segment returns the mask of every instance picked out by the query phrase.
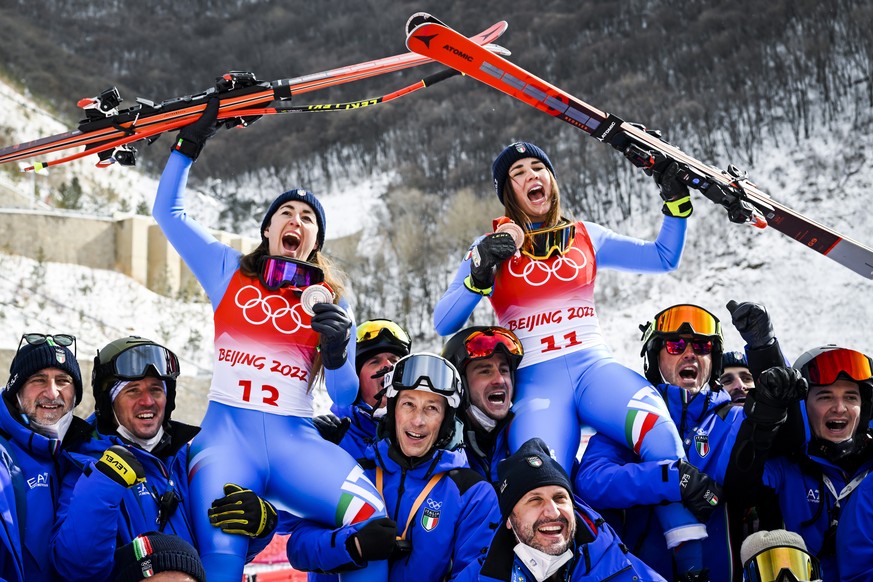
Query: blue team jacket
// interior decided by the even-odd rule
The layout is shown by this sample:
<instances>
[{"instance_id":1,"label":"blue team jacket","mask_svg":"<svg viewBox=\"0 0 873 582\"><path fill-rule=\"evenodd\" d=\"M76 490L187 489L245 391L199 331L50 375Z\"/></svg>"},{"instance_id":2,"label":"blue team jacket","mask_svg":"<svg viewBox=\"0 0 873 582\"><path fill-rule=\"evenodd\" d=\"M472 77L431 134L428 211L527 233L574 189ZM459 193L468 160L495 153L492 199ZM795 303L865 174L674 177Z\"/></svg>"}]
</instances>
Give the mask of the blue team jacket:
<instances>
[{"instance_id":1,"label":"blue team jacket","mask_svg":"<svg viewBox=\"0 0 873 582\"><path fill-rule=\"evenodd\" d=\"M45 581L62 580L51 565L47 536L53 524L59 491L59 476L63 470L66 454L59 441L36 433L15 419L5 399L0 399L0 485L2 492L0 499L3 527L0 533L0 578L7 580ZM81 419L75 417L64 439L64 447L74 441L87 438L90 427Z\"/></svg>"},{"instance_id":2,"label":"blue team jacket","mask_svg":"<svg viewBox=\"0 0 873 582\"><path fill-rule=\"evenodd\" d=\"M498 480L497 473L497 464L510 455L508 434L513 414L510 412L506 419L500 422L491 433L486 434L473 428L468 420L464 419L463 432L463 442L470 468L477 472L493 485L496 486Z\"/></svg>"},{"instance_id":3,"label":"blue team jacket","mask_svg":"<svg viewBox=\"0 0 873 582\"><path fill-rule=\"evenodd\" d=\"M188 442L198 432L198 428L171 421L170 444L159 448L160 458L115 436L95 432L93 438L71 451L73 466L64 475L56 521L51 538L52 562L65 580L96 580L109 579L113 569L115 549L130 542L138 535L158 529L159 498L172 490L182 500L188 501L187 457ZM107 448L114 445L126 446L142 464L146 475L146 481L127 489L92 467ZM163 532L176 535L195 546L192 522L188 513L191 503L179 503L166 522Z\"/></svg>"},{"instance_id":4,"label":"blue team jacket","mask_svg":"<svg viewBox=\"0 0 873 582\"><path fill-rule=\"evenodd\" d=\"M678 470L676 462L643 462L625 445L598 434L590 439L574 481L577 493L602 513L632 551L669 580L673 577L671 555L666 550L663 533L652 507L660 503L681 501ZM713 392L707 386L688 402L687 391L672 385L662 384L657 387L665 401L682 438L689 462L721 483L736 433L733 429L743 418L742 408L730 406L730 396L724 391ZM704 554L713 582L729 582L733 574L733 558L729 544L727 511L723 504L714 513L706 525L709 538L704 541Z\"/></svg>"},{"instance_id":5,"label":"blue team jacket","mask_svg":"<svg viewBox=\"0 0 873 582\"><path fill-rule=\"evenodd\" d=\"M630 552L613 530L600 516L576 496L574 500L576 516L576 534L574 542L574 557L561 571L563 582L665 582L662 577ZM485 582L537 582L526 567L515 555L513 549L517 543L514 533L501 524L478 572L478 580ZM463 580L473 580L477 577L470 570L476 568L476 564L464 571Z\"/></svg>"},{"instance_id":6,"label":"blue team jacket","mask_svg":"<svg viewBox=\"0 0 873 582\"><path fill-rule=\"evenodd\" d=\"M500 519L496 494L492 486L469 468L463 451L438 449L430 459L410 467L408 461L396 452L386 438L368 449L361 463L371 481L376 482L376 468L381 466L384 478L382 491L388 517L397 522L399 536L409 522L406 538L411 544L411 550L391 560L389 582L439 582L453 579L468 565L483 556ZM339 571L357 567L346 550L345 541L363 524L332 530L309 521L295 519L287 547L289 561L295 568L306 571L326 572ZM435 474L443 475L409 520L410 512L415 500Z\"/></svg>"},{"instance_id":7,"label":"blue team jacket","mask_svg":"<svg viewBox=\"0 0 873 582\"><path fill-rule=\"evenodd\" d=\"M355 459L362 458L367 448L377 440L378 420L372 417L372 411L367 404L358 403L348 406L341 406L333 403L331 410L338 418L350 417L350 426L338 444Z\"/></svg>"},{"instance_id":8,"label":"blue team jacket","mask_svg":"<svg viewBox=\"0 0 873 582\"><path fill-rule=\"evenodd\" d=\"M839 516L839 526L836 539L848 544L850 553L860 546L850 534L851 530L870 529L870 523L857 521L862 511L869 511L870 495L865 494L854 500L857 490L840 502L840 510L836 510L836 499L825 484L825 475L829 478L835 491L839 494L855 477L865 475L873 469L873 459L868 455L857 470L850 474L825 458L809 453L809 438L802 454L790 458L782 456L767 460L764 465L763 484L776 492L786 529L799 533L803 538L810 553L817 556L821 564L823 582L835 582L843 579L835 553L823 552L825 537L832 516ZM808 436L809 428L805 407L801 407ZM864 553L867 560L873 559L873 553L868 547ZM852 562L857 566L863 558L859 555L852 557ZM869 481L869 476L862 483Z\"/></svg>"}]
</instances>

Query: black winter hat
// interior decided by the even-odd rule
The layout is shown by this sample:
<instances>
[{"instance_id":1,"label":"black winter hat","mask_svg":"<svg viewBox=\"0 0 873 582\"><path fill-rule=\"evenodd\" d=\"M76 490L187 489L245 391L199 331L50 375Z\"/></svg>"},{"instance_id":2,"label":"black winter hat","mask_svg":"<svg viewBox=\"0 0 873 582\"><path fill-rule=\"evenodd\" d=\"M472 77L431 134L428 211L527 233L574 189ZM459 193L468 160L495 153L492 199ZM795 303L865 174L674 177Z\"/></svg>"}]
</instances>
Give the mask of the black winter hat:
<instances>
[{"instance_id":1,"label":"black winter hat","mask_svg":"<svg viewBox=\"0 0 873 582\"><path fill-rule=\"evenodd\" d=\"M501 203L504 203L504 189L509 170L513 164L519 160L526 158L536 158L543 162L553 175L555 175L555 170L547 154L540 148L534 144L527 142L516 142L506 147L495 159L492 165L492 174L497 195Z\"/></svg>"},{"instance_id":2,"label":"black winter hat","mask_svg":"<svg viewBox=\"0 0 873 582\"><path fill-rule=\"evenodd\" d=\"M725 351L722 356L722 368L733 367L743 367L748 368L749 366L745 352L741 351Z\"/></svg>"},{"instance_id":3,"label":"black winter hat","mask_svg":"<svg viewBox=\"0 0 873 582\"><path fill-rule=\"evenodd\" d=\"M542 439L532 438L526 442L512 455L499 462L497 469L498 481L499 506L503 520L507 519L520 499L527 493L532 490L543 486L552 485L564 487L571 495L573 490L568 475L557 461L551 457L548 447Z\"/></svg>"},{"instance_id":4,"label":"black winter hat","mask_svg":"<svg viewBox=\"0 0 873 582\"><path fill-rule=\"evenodd\" d=\"M47 341L37 345L26 343L19 349L12 361L10 368L10 376L6 389L10 396L15 396L31 376L43 369L50 368L60 369L70 374L73 380L75 391L75 404L77 405L81 402L83 390L80 368L76 358L69 348Z\"/></svg>"},{"instance_id":5,"label":"black winter hat","mask_svg":"<svg viewBox=\"0 0 873 582\"><path fill-rule=\"evenodd\" d=\"M131 542L117 549L115 553L116 582L138 582L162 572L179 572L187 574L201 582L206 582L206 575L199 555L191 544L177 536L152 531L138 536Z\"/></svg>"},{"instance_id":6,"label":"black winter hat","mask_svg":"<svg viewBox=\"0 0 873 582\"><path fill-rule=\"evenodd\" d=\"M263 232L269 225L272 217L280 206L290 201L300 201L305 203L312 207L315 212L318 229L317 242L317 250L323 251L326 227L326 222L324 210L321 204L312 192L301 189L292 189L281 194L272 202L263 219L261 224L260 231L261 239L265 240Z\"/></svg>"}]
</instances>

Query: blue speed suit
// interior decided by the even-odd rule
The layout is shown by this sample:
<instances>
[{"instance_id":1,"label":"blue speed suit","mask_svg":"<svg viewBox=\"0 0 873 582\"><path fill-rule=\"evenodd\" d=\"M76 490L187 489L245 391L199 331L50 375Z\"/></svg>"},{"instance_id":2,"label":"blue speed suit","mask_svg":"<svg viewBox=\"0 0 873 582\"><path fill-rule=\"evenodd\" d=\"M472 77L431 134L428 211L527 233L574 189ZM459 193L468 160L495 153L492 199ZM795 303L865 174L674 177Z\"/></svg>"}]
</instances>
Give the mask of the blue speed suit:
<instances>
[{"instance_id":1,"label":"blue speed suit","mask_svg":"<svg viewBox=\"0 0 873 582\"><path fill-rule=\"evenodd\" d=\"M609 525L600 516L577 497L575 497L576 534L572 548L574 552L573 558L554 575L566 582L598 582L608 580L612 582L663 582L663 578L630 552ZM537 582L534 577L522 561L512 551L518 542L513 533L502 523L493 540L479 572L478 580L485 582ZM464 579L473 579L465 573Z\"/></svg>"},{"instance_id":2,"label":"blue speed suit","mask_svg":"<svg viewBox=\"0 0 873 582\"><path fill-rule=\"evenodd\" d=\"M385 515L378 493L353 458L339 447L322 439L313 425L310 380L320 335L310 328L311 317L302 311L298 292L286 286L271 292L255 277L245 276L240 270L240 252L220 242L186 214L182 199L192 159L173 151L161 178L153 213L166 236L205 289L214 309L215 355L213 379L201 432L193 442L189 462L190 493L194 503L194 528L199 550L210 582L240 581L248 545L242 536L228 535L209 524L206 510L212 500L222 497L224 483L238 483L272 502L277 507L333 528ZM325 369L325 384L332 399L339 404L351 404L359 388L354 366L354 342L349 343L346 363L334 370ZM366 570L350 573L350 579L384 578L387 563L376 563ZM348 310L345 300L339 304Z\"/></svg>"},{"instance_id":3,"label":"blue speed suit","mask_svg":"<svg viewBox=\"0 0 873 582\"><path fill-rule=\"evenodd\" d=\"M675 462L642 462L624 445L597 433L590 440L574 480L574 489L606 518L632 552L668 579L674 579L672 556L665 549L663 533L654 515L654 507L660 503L680 501L679 472ZM731 406L731 398L724 390L714 391L706 385L695 395L677 386L662 384L656 387L663 396L672 417L683 437L688 462L721 483L735 436L732 428L742 420L742 408ZM703 551L713 582L730 582L733 577L733 562L728 533L727 508L723 503L706 523L708 538L703 541Z\"/></svg>"},{"instance_id":4,"label":"blue speed suit","mask_svg":"<svg viewBox=\"0 0 873 582\"><path fill-rule=\"evenodd\" d=\"M396 552L391 561L389 580L393 582L436 582L455 579L463 569L483 555L500 520L496 494L492 486L469 468L463 451L438 449L431 455L414 459L414 465L393 447L388 439L383 439L370 448L362 463L372 480L378 480L377 473L382 473L382 490L389 517L397 523L398 535L405 530L404 539L410 544L406 550ZM309 522L300 521L292 530L288 545L288 559L295 568L310 571L328 571L356 566L346 549L346 539L357 530L355 526L338 530L330 530ZM440 477L426 495L415 503L434 476Z\"/></svg>"},{"instance_id":5,"label":"blue speed suit","mask_svg":"<svg viewBox=\"0 0 873 582\"><path fill-rule=\"evenodd\" d=\"M515 417L509 434L512 451L532 437L540 437L553 447L556 458L568 472L573 466L583 423L630 448L647 461L674 460L686 457L679 436L660 395L644 377L615 361L601 333L594 302L594 283L598 267L645 273L667 272L678 267L685 239L686 219L665 216L658 237L653 243L622 236L591 222L576 222L574 242L564 254L538 261L522 253L503 262L498 268L490 299L500 325L514 332L524 345L524 357L516 373ZM470 274L472 249L463 261L451 285L435 307L434 321L437 332L444 336L461 329L482 297L463 284ZM706 535L703 527L678 503L658 510L671 547Z\"/></svg>"},{"instance_id":6,"label":"blue speed suit","mask_svg":"<svg viewBox=\"0 0 873 582\"><path fill-rule=\"evenodd\" d=\"M47 535L54 523L60 484L60 476L66 464L67 454L66 448L87 437L89 430L87 423L75 416L62 442L35 432L17 420L18 413L12 413L5 397L0 399L0 483L2 490L0 497L0 508L2 512L3 530L0 534L0 576L8 582L15 580L40 581L62 580L52 565Z\"/></svg>"}]
</instances>

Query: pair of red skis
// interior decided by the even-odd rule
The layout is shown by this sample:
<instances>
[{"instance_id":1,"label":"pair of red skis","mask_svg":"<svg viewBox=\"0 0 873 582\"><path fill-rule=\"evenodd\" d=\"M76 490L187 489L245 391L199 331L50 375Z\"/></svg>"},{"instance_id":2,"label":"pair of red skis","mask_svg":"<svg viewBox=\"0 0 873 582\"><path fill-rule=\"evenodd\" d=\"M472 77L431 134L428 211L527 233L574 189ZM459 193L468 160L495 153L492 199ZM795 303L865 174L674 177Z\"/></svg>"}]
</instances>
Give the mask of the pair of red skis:
<instances>
[{"instance_id":1,"label":"pair of red skis","mask_svg":"<svg viewBox=\"0 0 873 582\"><path fill-rule=\"evenodd\" d=\"M726 208L731 221L769 226L863 276L873 280L873 249L847 238L776 201L759 189L732 165L726 172L700 161L642 128L591 106L503 58L506 51L490 44L504 33L508 24L501 22L472 37L465 37L426 13L417 13L407 22L407 46L411 52L405 54L297 78L271 82L259 82L249 73L230 73L219 80L215 88L201 94L155 104L144 100L129 110L117 111L117 93L107 92L96 98L79 102L90 116L75 131L0 149L0 163L30 158L84 145L84 151L51 161L35 163L31 169L62 163L94 153L100 154L103 165L116 161L133 162L133 155L127 153L128 144L179 128L198 118L208 98L217 92L221 99L220 118L231 124L245 123L247 118L291 111L331 111L351 109L387 102L459 73L473 78L576 127L591 136L618 149L636 165L645 169L664 157L682 164L685 184ZM292 94L299 94L435 61L451 68L404 88L377 98L348 103L301 106L286 105Z\"/></svg>"}]
</instances>

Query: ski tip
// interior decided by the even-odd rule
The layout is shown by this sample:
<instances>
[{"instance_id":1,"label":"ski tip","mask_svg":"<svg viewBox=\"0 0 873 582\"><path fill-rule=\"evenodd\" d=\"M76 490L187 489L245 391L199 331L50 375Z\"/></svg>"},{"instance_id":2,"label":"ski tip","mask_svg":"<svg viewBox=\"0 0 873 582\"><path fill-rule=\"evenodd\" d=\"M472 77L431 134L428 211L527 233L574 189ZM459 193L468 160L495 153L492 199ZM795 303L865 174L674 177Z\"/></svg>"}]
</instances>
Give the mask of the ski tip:
<instances>
[{"instance_id":1,"label":"ski tip","mask_svg":"<svg viewBox=\"0 0 873 582\"><path fill-rule=\"evenodd\" d=\"M407 20L406 29L407 37L416 28L422 25L431 23L445 26L444 23L432 15L426 12L416 12Z\"/></svg>"},{"instance_id":2,"label":"ski tip","mask_svg":"<svg viewBox=\"0 0 873 582\"><path fill-rule=\"evenodd\" d=\"M504 56L509 56L512 54L510 50L496 44L490 43L486 45L485 44L484 48L496 55Z\"/></svg>"}]
</instances>

